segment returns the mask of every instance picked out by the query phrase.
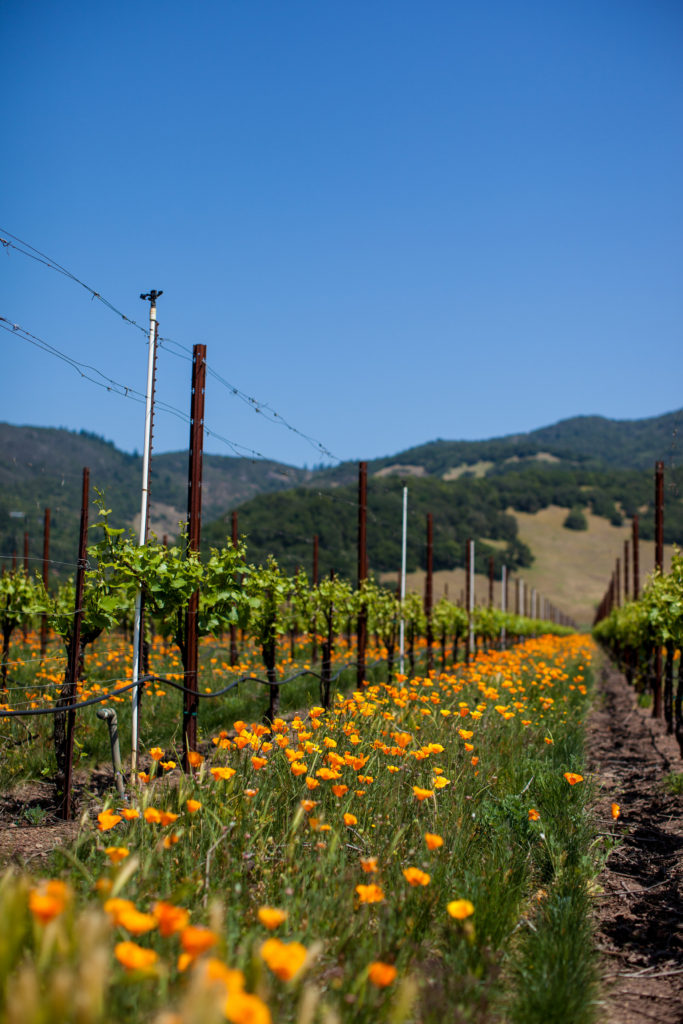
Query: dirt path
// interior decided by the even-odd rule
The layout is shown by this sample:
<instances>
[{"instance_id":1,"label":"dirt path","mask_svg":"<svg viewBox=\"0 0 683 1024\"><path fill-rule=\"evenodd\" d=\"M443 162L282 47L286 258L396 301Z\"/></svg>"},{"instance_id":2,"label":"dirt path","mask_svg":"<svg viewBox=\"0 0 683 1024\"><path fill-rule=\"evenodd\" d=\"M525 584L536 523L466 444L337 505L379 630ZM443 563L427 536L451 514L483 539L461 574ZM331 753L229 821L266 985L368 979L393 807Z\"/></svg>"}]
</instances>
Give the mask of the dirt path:
<instances>
[{"instance_id":1,"label":"dirt path","mask_svg":"<svg viewBox=\"0 0 683 1024\"><path fill-rule=\"evenodd\" d=\"M596 810L605 832L618 833L623 841L610 855L599 880L602 892L596 897L597 943L604 957L605 999L601 1024L679 1024L683 1021L683 797L669 795L662 789L661 780L668 772L683 772L676 739L666 735L663 724L652 719L649 711L638 707L633 690L613 667L608 664L601 671L598 702L589 722L588 739L590 764L601 784L601 796ZM622 814L615 826L611 817L611 802L619 803Z\"/></svg>"}]
</instances>

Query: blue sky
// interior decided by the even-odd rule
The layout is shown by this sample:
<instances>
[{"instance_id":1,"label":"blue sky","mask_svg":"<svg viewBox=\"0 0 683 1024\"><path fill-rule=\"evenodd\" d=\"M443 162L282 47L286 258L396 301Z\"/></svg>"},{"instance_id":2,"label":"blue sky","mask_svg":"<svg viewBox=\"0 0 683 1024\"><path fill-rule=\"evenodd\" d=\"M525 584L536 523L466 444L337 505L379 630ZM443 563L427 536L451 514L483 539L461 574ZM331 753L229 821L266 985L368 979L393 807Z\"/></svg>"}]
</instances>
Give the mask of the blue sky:
<instances>
[{"instance_id":1,"label":"blue sky","mask_svg":"<svg viewBox=\"0 0 683 1024\"><path fill-rule=\"evenodd\" d=\"M184 344L204 343L213 369L343 458L379 457L434 438L482 438L531 429L580 413L639 419L681 407L683 179L683 8L679 2L619 0L564 3L274 0L96 4L0 1L3 54L0 77L4 102L0 226L54 258L132 318L147 317L138 293L158 288L161 334ZM11 249L0 252L0 314L73 357L140 391L145 391L146 341L79 286ZM2 420L92 430L130 451L142 446L142 407L85 382L71 368L2 330ZM212 431L273 458L300 465L321 460L316 448L255 413L210 377L205 420ZM160 353L158 396L185 414L189 409L189 364L166 349ZM160 412L155 433L159 451L187 447L188 428L180 419ZM225 444L210 436L207 450L230 454Z\"/></svg>"}]
</instances>

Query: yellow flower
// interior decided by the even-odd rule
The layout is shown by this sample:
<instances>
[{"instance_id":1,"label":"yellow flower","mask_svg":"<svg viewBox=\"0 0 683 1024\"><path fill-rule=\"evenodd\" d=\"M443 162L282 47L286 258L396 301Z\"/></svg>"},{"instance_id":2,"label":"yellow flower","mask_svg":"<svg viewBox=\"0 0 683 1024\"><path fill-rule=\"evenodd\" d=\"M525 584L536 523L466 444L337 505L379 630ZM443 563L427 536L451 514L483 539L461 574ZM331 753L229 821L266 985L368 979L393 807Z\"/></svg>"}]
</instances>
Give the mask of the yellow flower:
<instances>
[{"instance_id":1,"label":"yellow flower","mask_svg":"<svg viewBox=\"0 0 683 1024\"><path fill-rule=\"evenodd\" d=\"M459 899L448 903L447 907L447 911L450 916L458 920L463 920L470 916L474 913L474 906L468 899Z\"/></svg>"},{"instance_id":2,"label":"yellow flower","mask_svg":"<svg viewBox=\"0 0 683 1024\"><path fill-rule=\"evenodd\" d=\"M360 903L369 903L382 902L385 898L382 889L377 884L370 884L366 885L360 884L355 887Z\"/></svg>"},{"instance_id":3,"label":"yellow flower","mask_svg":"<svg viewBox=\"0 0 683 1024\"><path fill-rule=\"evenodd\" d=\"M257 914L260 922L269 930L273 930L285 921L288 916L287 912L280 909L267 906L263 906L258 909Z\"/></svg>"},{"instance_id":4,"label":"yellow flower","mask_svg":"<svg viewBox=\"0 0 683 1024\"><path fill-rule=\"evenodd\" d=\"M260 950L261 957L280 980L289 981L297 975L303 966L307 956L307 951L304 946L297 942L284 943L277 939L273 938L263 943Z\"/></svg>"},{"instance_id":5,"label":"yellow flower","mask_svg":"<svg viewBox=\"0 0 683 1024\"><path fill-rule=\"evenodd\" d=\"M380 988L386 987L394 981L397 975L397 970L395 966L379 961L375 961L368 967L368 977L372 984Z\"/></svg>"},{"instance_id":6,"label":"yellow flower","mask_svg":"<svg viewBox=\"0 0 683 1024\"><path fill-rule=\"evenodd\" d=\"M414 867L409 867L403 870L403 874L406 880L411 886L428 885L430 881L430 875L418 868Z\"/></svg>"},{"instance_id":7,"label":"yellow flower","mask_svg":"<svg viewBox=\"0 0 683 1024\"><path fill-rule=\"evenodd\" d=\"M114 953L117 960L128 970L140 970L145 971L150 969L157 961L158 955L155 951L141 947L133 942L128 941L119 943L115 946Z\"/></svg>"},{"instance_id":8,"label":"yellow flower","mask_svg":"<svg viewBox=\"0 0 683 1024\"><path fill-rule=\"evenodd\" d=\"M157 809L153 807L149 807L144 810L143 815L147 823L157 823L157 824L161 822L161 812Z\"/></svg>"},{"instance_id":9,"label":"yellow flower","mask_svg":"<svg viewBox=\"0 0 683 1024\"><path fill-rule=\"evenodd\" d=\"M450 780L442 776L436 776L433 780L433 785L435 789L440 789L450 785Z\"/></svg>"},{"instance_id":10,"label":"yellow flower","mask_svg":"<svg viewBox=\"0 0 683 1024\"><path fill-rule=\"evenodd\" d=\"M434 850L442 846L444 842L443 838L440 835L427 832L424 836L427 847L430 851Z\"/></svg>"},{"instance_id":11,"label":"yellow flower","mask_svg":"<svg viewBox=\"0 0 683 1024\"><path fill-rule=\"evenodd\" d=\"M128 821L139 819L140 813L138 809L132 808L125 808L120 811L121 817Z\"/></svg>"},{"instance_id":12,"label":"yellow flower","mask_svg":"<svg viewBox=\"0 0 683 1024\"><path fill-rule=\"evenodd\" d=\"M155 761L159 762L164 755L163 751L160 747L155 747L151 749L150 754L151 758Z\"/></svg>"},{"instance_id":13,"label":"yellow flower","mask_svg":"<svg viewBox=\"0 0 683 1024\"><path fill-rule=\"evenodd\" d=\"M170 771L176 768L176 762L172 760L167 761L161 761L160 764L164 771Z\"/></svg>"},{"instance_id":14,"label":"yellow flower","mask_svg":"<svg viewBox=\"0 0 683 1024\"><path fill-rule=\"evenodd\" d=\"M210 768L210 773L216 781L220 779L228 781L235 774L235 769L225 766L219 766Z\"/></svg>"},{"instance_id":15,"label":"yellow flower","mask_svg":"<svg viewBox=\"0 0 683 1024\"><path fill-rule=\"evenodd\" d=\"M412 788L415 796L420 802L434 795L434 791L432 790L422 788L417 786L413 786Z\"/></svg>"},{"instance_id":16,"label":"yellow flower","mask_svg":"<svg viewBox=\"0 0 683 1024\"><path fill-rule=\"evenodd\" d=\"M291 763L291 768L290 766L291 773L297 777L307 772L307 766L299 760L296 760Z\"/></svg>"}]
</instances>

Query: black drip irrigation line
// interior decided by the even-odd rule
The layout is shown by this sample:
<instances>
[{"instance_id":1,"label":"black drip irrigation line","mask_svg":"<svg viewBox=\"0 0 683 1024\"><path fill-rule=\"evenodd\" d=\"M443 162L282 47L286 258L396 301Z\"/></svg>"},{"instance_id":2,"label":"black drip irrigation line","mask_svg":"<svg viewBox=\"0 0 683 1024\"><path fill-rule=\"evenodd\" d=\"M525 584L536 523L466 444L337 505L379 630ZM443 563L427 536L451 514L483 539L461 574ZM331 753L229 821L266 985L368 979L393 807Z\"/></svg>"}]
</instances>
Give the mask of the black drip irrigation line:
<instances>
[{"instance_id":1,"label":"black drip irrigation line","mask_svg":"<svg viewBox=\"0 0 683 1024\"><path fill-rule=\"evenodd\" d=\"M132 689L151 682L169 686L183 693L190 693L201 699L210 699L222 696L242 683L253 682L268 686L282 686L302 676L310 675L322 681L322 674L310 670L301 670L293 675L277 681L272 681L251 675L235 680L223 688L209 693L196 691L168 678L154 675L144 676L110 693L75 703L64 704L57 707L33 709L22 711L0 711L0 720L5 718L57 714L73 711L104 702ZM336 681L346 670L357 666L357 662L349 662L340 668L330 679L330 683ZM368 668L384 663L384 659L370 664Z\"/></svg>"}]
</instances>

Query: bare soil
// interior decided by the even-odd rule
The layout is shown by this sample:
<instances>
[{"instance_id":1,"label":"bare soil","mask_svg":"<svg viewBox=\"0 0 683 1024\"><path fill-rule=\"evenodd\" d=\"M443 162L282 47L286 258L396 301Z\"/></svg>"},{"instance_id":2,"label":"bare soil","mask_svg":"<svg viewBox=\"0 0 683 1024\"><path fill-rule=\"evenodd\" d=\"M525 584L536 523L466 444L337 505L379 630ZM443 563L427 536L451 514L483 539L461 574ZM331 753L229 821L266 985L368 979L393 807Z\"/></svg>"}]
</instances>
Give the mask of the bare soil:
<instances>
[{"instance_id":1,"label":"bare soil","mask_svg":"<svg viewBox=\"0 0 683 1024\"><path fill-rule=\"evenodd\" d=\"M608 662L600 673L598 701L589 721L588 744L590 762L600 784L601 795L595 811L603 831L618 836L620 843L611 853L599 878L600 891L595 895L596 941L603 958L604 990L602 1024L681 1024L683 1017L683 797L667 794L662 785L663 776L683 769L675 737L667 735L664 723L653 719L650 710L639 708L634 690ZM619 803L622 815L613 823L610 804Z\"/></svg>"}]
</instances>

